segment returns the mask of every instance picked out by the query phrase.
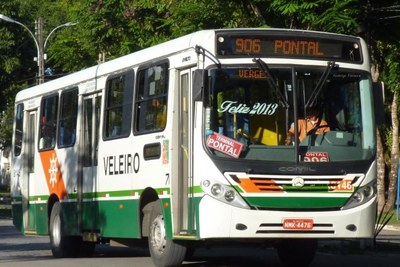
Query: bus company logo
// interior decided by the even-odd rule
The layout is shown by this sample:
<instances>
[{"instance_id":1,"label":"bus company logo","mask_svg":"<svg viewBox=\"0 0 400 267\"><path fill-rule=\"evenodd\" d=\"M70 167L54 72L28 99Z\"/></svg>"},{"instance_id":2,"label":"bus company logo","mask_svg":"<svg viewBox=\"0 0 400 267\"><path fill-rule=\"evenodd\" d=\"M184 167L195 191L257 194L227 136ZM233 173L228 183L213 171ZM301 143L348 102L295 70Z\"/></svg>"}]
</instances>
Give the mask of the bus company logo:
<instances>
[{"instance_id":1,"label":"bus company logo","mask_svg":"<svg viewBox=\"0 0 400 267\"><path fill-rule=\"evenodd\" d=\"M300 177L296 177L292 179L292 186L295 187L303 187L305 183L304 179Z\"/></svg>"},{"instance_id":2,"label":"bus company logo","mask_svg":"<svg viewBox=\"0 0 400 267\"><path fill-rule=\"evenodd\" d=\"M61 167L57 153L53 150L47 150L39 153L42 164L44 177L49 193L53 194L53 193L57 195L59 199L61 199L67 196L67 192L61 171Z\"/></svg>"},{"instance_id":3,"label":"bus company logo","mask_svg":"<svg viewBox=\"0 0 400 267\"><path fill-rule=\"evenodd\" d=\"M58 170L57 165L57 159L53 153L51 158L50 159L50 166L49 171L48 169L50 175L49 182L52 185L53 189L56 182L57 184L57 174Z\"/></svg>"}]
</instances>

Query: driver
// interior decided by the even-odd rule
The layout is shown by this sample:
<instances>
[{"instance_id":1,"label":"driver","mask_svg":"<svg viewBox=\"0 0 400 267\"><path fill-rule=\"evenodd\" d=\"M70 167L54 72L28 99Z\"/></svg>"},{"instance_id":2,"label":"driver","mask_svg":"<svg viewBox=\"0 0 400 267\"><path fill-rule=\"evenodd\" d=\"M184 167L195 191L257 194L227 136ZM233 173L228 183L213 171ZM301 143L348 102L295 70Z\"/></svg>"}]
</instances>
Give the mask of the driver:
<instances>
[{"instance_id":1,"label":"driver","mask_svg":"<svg viewBox=\"0 0 400 267\"><path fill-rule=\"evenodd\" d=\"M308 134L321 134L330 131L330 127L329 127L327 122L319 117L319 112L317 108L313 107L308 110L307 115L305 119L303 118L298 120L298 135L300 143ZM294 136L294 124L292 123L291 127L288 132L285 141L285 145L289 145L292 143Z\"/></svg>"}]
</instances>

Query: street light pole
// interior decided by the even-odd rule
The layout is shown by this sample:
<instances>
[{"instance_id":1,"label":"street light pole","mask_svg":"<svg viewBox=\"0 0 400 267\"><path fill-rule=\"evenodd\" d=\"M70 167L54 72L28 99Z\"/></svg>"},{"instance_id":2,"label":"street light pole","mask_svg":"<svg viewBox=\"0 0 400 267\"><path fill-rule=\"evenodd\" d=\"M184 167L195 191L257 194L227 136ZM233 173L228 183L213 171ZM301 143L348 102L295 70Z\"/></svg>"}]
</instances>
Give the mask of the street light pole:
<instances>
[{"instance_id":1,"label":"street light pole","mask_svg":"<svg viewBox=\"0 0 400 267\"><path fill-rule=\"evenodd\" d=\"M35 22L35 29L36 39L39 48L37 52L38 56L37 55L38 73L37 83L40 84L44 83L44 51L43 32L43 20L40 16Z\"/></svg>"},{"instance_id":2,"label":"street light pole","mask_svg":"<svg viewBox=\"0 0 400 267\"><path fill-rule=\"evenodd\" d=\"M51 35L58 29L63 27L67 27L76 25L76 23L69 22L58 26L53 29L48 35L44 41L43 38L43 25L44 23L42 18L38 18L35 22L35 34L25 25L22 23L6 16L0 13L0 20L4 20L4 21L17 24L21 26L26 30L27 30L33 39L37 50L37 55L36 59L38 66L38 71L37 84L43 84L44 82L45 56L45 49L48 41Z\"/></svg>"}]
</instances>

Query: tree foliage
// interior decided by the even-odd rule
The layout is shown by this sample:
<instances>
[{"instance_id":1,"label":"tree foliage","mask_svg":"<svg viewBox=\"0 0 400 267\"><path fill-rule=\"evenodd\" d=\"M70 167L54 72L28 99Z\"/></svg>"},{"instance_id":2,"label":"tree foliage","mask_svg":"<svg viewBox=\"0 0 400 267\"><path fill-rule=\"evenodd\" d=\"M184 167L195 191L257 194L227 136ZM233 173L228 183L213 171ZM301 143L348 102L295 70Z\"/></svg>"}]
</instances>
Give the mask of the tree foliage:
<instances>
[{"instance_id":1,"label":"tree foliage","mask_svg":"<svg viewBox=\"0 0 400 267\"><path fill-rule=\"evenodd\" d=\"M318 30L363 36L370 45L374 67L380 75L380 79L384 81L389 92L388 110L388 123L382 136L387 152L395 140L391 139L395 131L391 126L391 100L400 90L399 80L400 66L400 33L398 29L400 25L399 10L400 0L308 0L226 0L220 1L198 0L60 0L56 1L46 0L9 0L0 2L0 13L19 21L34 32L35 20L40 17L44 18L44 33L46 38L56 26L69 22L77 22L75 26L58 29L48 40L46 67L51 69L52 76L45 77L50 79L94 65L103 60L109 60L138 50L197 30L213 28L272 27ZM33 60L37 52L31 37L24 28L12 23L0 21L0 143L6 145L10 143L13 100L17 91L34 84L37 71L37 63Z\"/></svg>"}]
</instances>

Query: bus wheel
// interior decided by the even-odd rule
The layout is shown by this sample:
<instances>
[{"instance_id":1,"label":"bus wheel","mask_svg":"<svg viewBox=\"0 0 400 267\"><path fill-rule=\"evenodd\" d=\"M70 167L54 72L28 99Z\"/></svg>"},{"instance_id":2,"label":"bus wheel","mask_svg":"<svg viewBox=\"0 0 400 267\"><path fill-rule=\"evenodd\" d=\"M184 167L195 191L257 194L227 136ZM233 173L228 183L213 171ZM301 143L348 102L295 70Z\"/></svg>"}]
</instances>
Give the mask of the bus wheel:
<instances>
[{"instance_id":1,"label":"bus wheel","mask_svg":"<svg viewBox=\"0 0 400 267\"><path fill-rule=\"evenodd\" d=\"M311 239L286 239L281 241L277 247L277 252L281 262L286 267L306 267L310 265L313 260L317 250L318 244L317 240Z\"/></svg>"},{"instance_id":2,"label":"bus wheel","mask_svg":"<svg viewBox=\"0 0 400 267\"><path fill-rule=\"evenodd\" d=\"M149 249L153 263L158 267L166 267L181 266L185 256L186 252L186 247L183 245L172 240L167 239L166 234L164 218L162 213L160 200L154 202L150 217L149 231L149 235L148 240Z\"/></svg>"},{"instance_id":3,"label":"bus wheel","mask_svg":"<svg viewBox=\"0 0 400 267\"><path fill-rule=\"evenodd\" d=\"M79 241L78 237L69 236L65 236L63 230L62 217L61 210L61 206L59 202L57 202L53 205L50 217L50 223L49 227L50 233L50 243L53 256L58 258L65 257L72 257L77 256L78 250L80 246L76 246Z\"/></svg>"}]
</instances>

